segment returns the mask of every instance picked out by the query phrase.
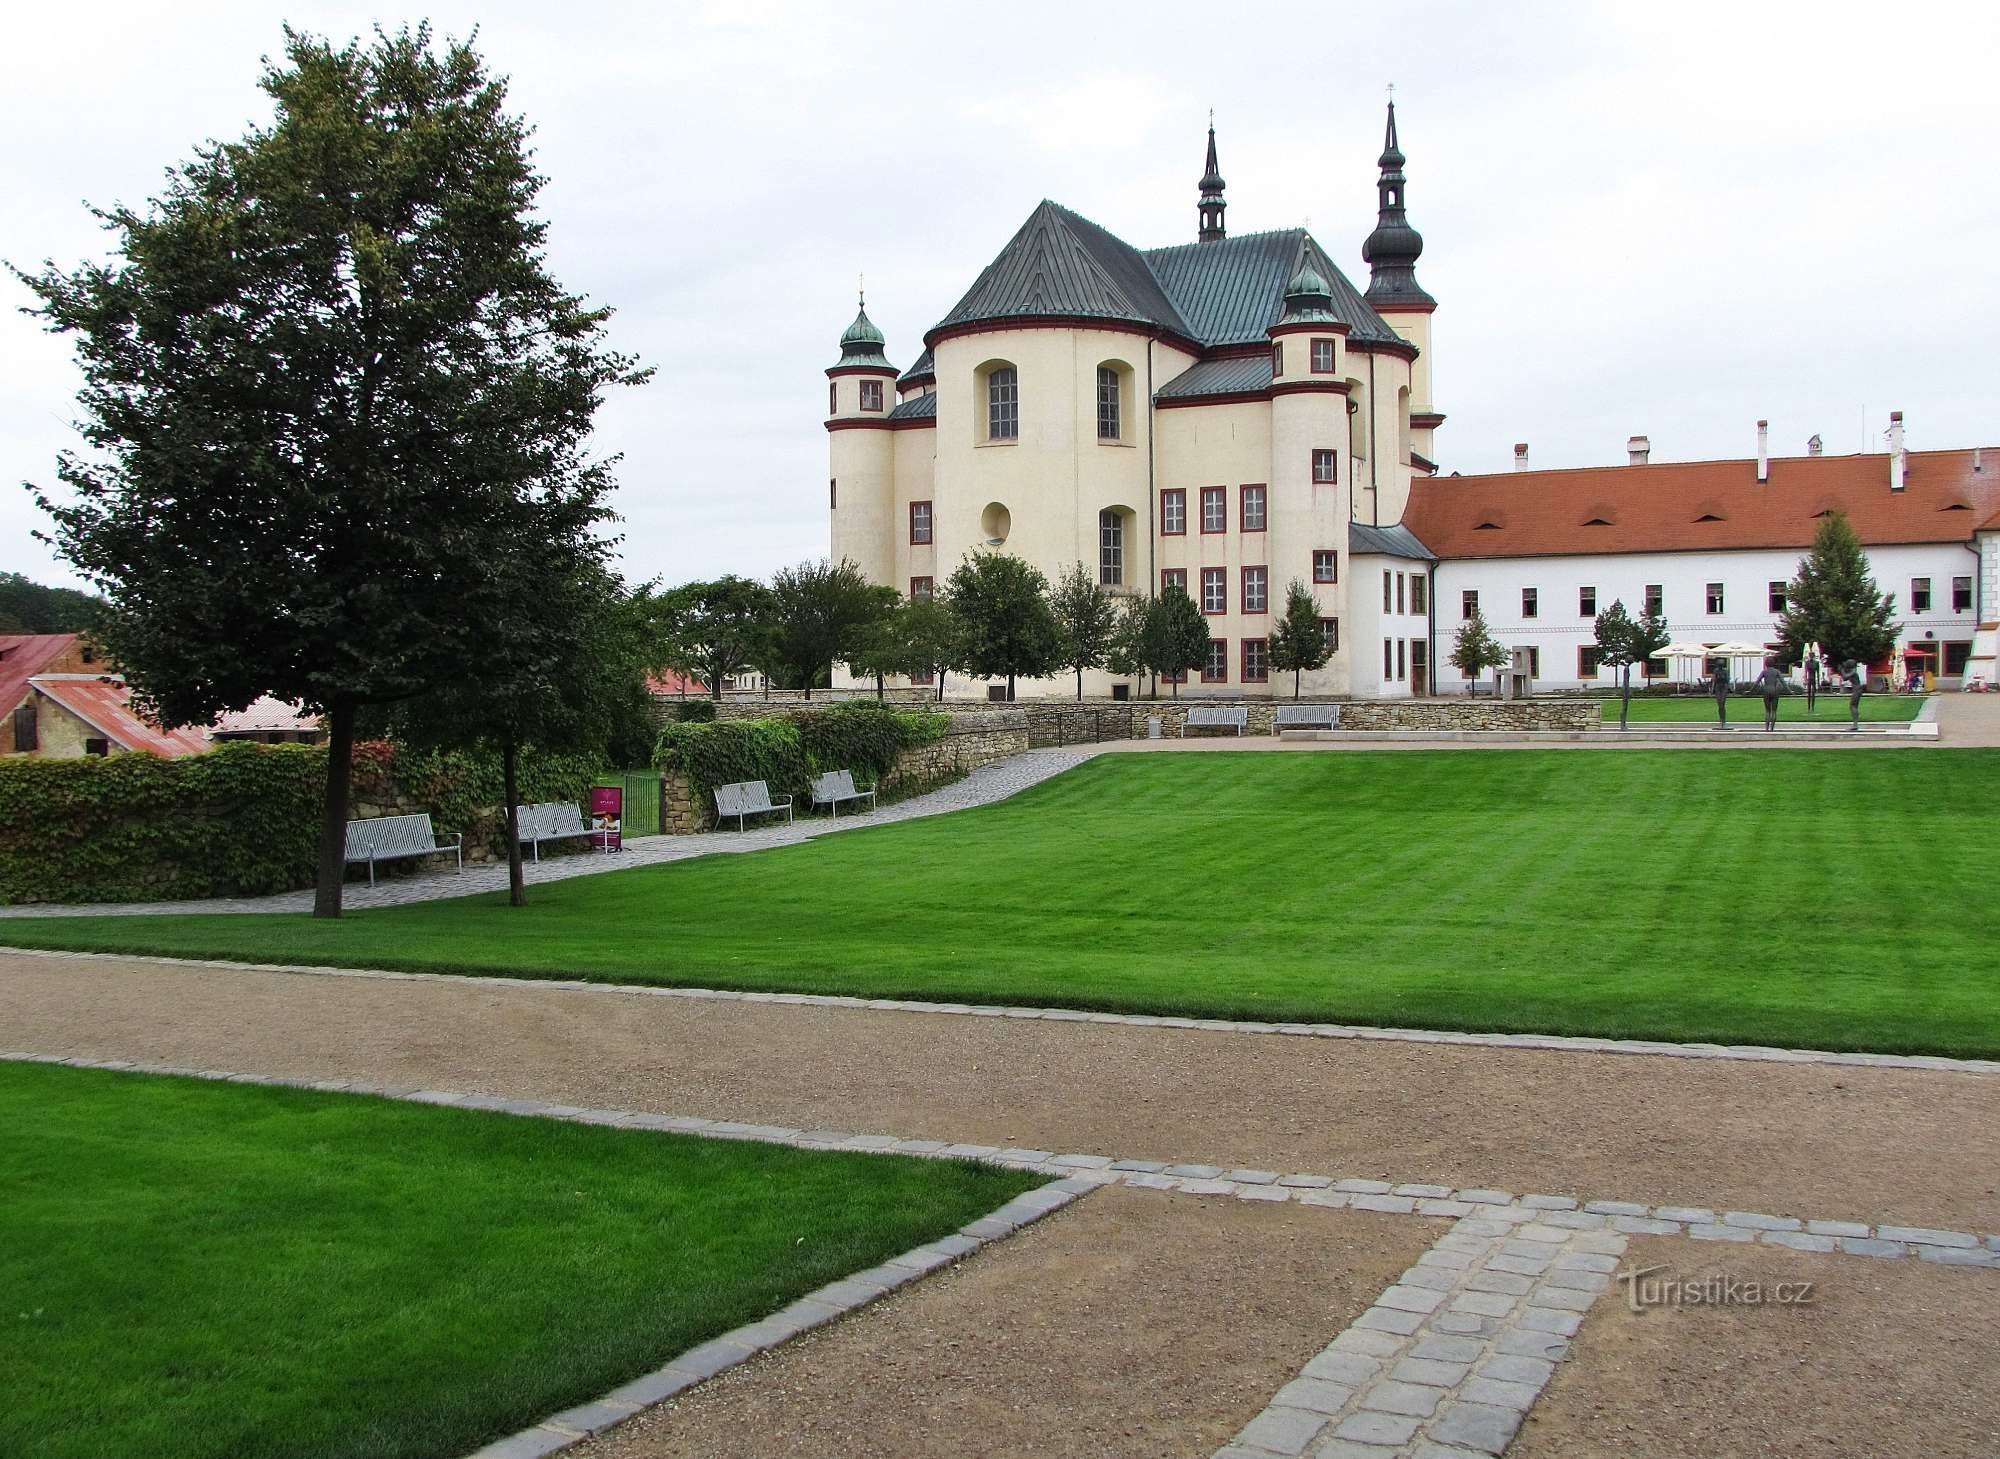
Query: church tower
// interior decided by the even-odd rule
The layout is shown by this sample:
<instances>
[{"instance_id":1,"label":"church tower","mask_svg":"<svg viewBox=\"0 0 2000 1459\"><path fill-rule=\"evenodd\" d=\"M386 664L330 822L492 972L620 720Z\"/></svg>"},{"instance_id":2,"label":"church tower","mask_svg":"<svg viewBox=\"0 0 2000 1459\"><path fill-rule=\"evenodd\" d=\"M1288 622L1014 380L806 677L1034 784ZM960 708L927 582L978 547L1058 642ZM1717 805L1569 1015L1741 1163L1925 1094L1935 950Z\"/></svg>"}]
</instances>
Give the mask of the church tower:
<instances>
[{"instance_id":1,"label":"church tower","mask_svg":"<svg viewBox=\"0 0 2000 1459\"><path fill-rule=\"evenodd\" d=\"M1225 182L1219 171L1212 115L1208 133L1205 171L1199 183L1200 190L1198 242L1205 243L1221 241L1226 237L1224 214L1227 206L1223 196Z\"/></svg>"},{"instance_id":2,"label":"church tower","mask_svg":"<svg viewBox=\"0 0 2000 1459\"><path fill-rule=\"evenodd\" d=\"M1430 317L1437 303L1416 280L1415 265L1423 250L1423 236L1407 222L1405 160L1399 145L1393 98L1388 105L1384 150L1379 159L1378 223L1364 242L1362 252L1371 272L1365 299L1399 336L1418 348L1419 356L1413 366L1407 416L1412 450L1434 463L1433 431L1445 420L1433 408Z\"/></svg>"}]
</instances>

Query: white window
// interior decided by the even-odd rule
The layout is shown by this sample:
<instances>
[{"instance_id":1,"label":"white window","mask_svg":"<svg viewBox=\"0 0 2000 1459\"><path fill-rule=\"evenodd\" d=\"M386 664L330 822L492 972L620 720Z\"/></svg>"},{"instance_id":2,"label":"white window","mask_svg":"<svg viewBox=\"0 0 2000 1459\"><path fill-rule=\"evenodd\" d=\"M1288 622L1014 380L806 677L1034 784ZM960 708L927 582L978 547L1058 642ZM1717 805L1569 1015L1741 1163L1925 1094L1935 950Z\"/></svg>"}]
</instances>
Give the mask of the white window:
<instances>
[{"instance_id":1,"label":"white window","mask_svg":"<svg viewBox=\"0 0 2000 1459\"><path fill-rule=\"evenodd\" d=\"M1226 487L1203 487L1201 496L1202 514L1202 532L1209 534L1226 532L1227 511L1226 506Z\"/></svg>"},{"instance_id":2,"label":"white window","mask_svg":"<svg viewBox=\"0 0 2000 1459\"><path fill-rule=\"evenodd\" d=\"M991 440L1013 440L1018 438L1018 378L1015 366L999 366L989 372L987 382L988 404L988 435Z\"/></svg>"},{"instance_id":3,"label":"white window","mask_svg":"<svg viewBox=\"0 0 2000 1459\"><path fill-rule=\"evenodd\" d=\"M863 379L860 383L860 410L878 412L883 409L883 382L875 379Z\"/></svg>"},{"instance_id":4,"label":"white window","mask_svg":"<svg viewBox=\"0 0 2000 1459\"><path fill-rule=\"evenodd\" d=\"M1268 568L1264 566L1247 566L1242 569L1242 612L1247 613L1262 613L1268 611Z\"/></svg>"},{"instance_id":5,"label":"white window","mask_svg":"<svg viewBox=\"0 0 2000 1459\"><path fill-rule=\"evenodd\" d=\"M1724 585L1719 582L1708 582L1706 586L1706 612L1711 615L1719 615L1725 612L1725 602Z\"/></svg>"},{"instance_id":6,"label":"white window","mask_svg":"<svg viewBox=\"0 0 2000 1459\"><path fill-rule=\"evenodd\" d=\"M1226 612L1226 570L1220 567L1202 568L1202 610L1204 614L1222 614Z\"/></svg>"},{"instance_id":7,"label":"white window","mask_svg":"<svg viewBox=\"0 0 2000 1459\"><path fill-rule=\"evenodd\" d=\"M1120 402L1121 379L1117 370L1107 366L1100 366L1097 371L1098 436L1100 440L1116 441L1121 438Z\"/></svg>"},{"instance_id":8,"label":"white window","mask_svg":"<svg viewBox=\"0 0 2000 1459\"><path fill-rule=\"evenodd\" d=\"M1263 484L1241 486L1241 531L1254 532L1264 531L1266 527L1266 489Z\"/></svg>"},{"instance_id":9,"label":"white window","mask_svg":"<svg viewBox=\"0 0 2000 1459\"><path fill-rule=\"evenodd\" d=\"M1313 580L1317 583L1333 583L1338 581L1337 552L1331 549L1316 549L1313 553Z\"/></svg>"},{"instance_id":10,"label":"white window","mask_svg":"<svg viewBox=\"0 0 2000 1459\"><path fill-rule=\"evenodd\" d=\"M1335 348L1334 340L1328 338L1314 338L1311 342L1311 370L1317 373L1329 373L1334 370Z\"/></svg>"},{"instance_id":11,"label":"white window","mask_svg":"<svg viewBox=\"0 0 2000 1459\"><path fill-rule=\"evenodd\" d=\"M1335 452L1330 449L1314 449L1311 456L1312 472L1312 480L1318 484L1333 484L1337 482Z\"/></svg>"},{"instance_id":12,"label":"white window","mask_svg":"<svg viewBox=\"0 0 2000 1459\"><path fill-rule=\"evenodd\" d=\"M1100 584L1112 586L1122 585L1124 581L1124 529L1123 514L1113 508L1100 512Z\"/></svg>"},{"instance_id":13,"label":"white window","mask_svg":"<svg viewBox=\"0 0 2000 1459\"><path fill-rule=\"evenodd\" d=\"M1525 619L1530 619L1538 616L1538 589L1533 587L1524 587L1521 591L1521 616Z\"/></svg>"},{"instance_id":14,"label":"white window","mask_svg":"<svg viewBox=\"0 0 2000 1459\"><path fill-rule=\"evenodd\" d=\"M1162 535L1184 535L1186 530L1186 489L1169 489L1162 492Z\"/></svg>"}]
</instances>

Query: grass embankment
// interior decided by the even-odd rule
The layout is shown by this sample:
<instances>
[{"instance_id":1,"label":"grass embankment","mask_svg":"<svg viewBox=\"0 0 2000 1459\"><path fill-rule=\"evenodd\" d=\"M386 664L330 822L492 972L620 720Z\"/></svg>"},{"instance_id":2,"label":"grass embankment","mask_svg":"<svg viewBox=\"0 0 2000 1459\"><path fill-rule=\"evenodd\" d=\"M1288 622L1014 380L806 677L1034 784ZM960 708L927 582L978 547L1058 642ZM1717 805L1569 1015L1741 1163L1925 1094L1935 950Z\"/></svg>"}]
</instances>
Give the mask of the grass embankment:
<instances>
[{"instance_id":1,"label":"grass embankment","mask_svg":"<svg viewBox=\"0 0 2000 1459\"><path fill-rule=\"evenodd\" d=\"M1681 723L1715 725L1716 713L1713 697L1692 695L1674 697L1634 696L1630 708L1631 724ZM1809 713L1803 695L1787 695L1779 700L1779 723L1844 727L1850 722L1847 696L1825 693L1818 697L1814 712ZM1913 720L1925 702L1924 696L1865 695L1860 708L1863 723L1906 722ZM1732 695L1729 701L1729 722L1762 729L1763 709L1761 697ZM1602 700L1604 724L1614 727L1618 724L1619 704L1615 696Z\"/></svg>"},{"instance_id":2,"label":"grass embankment","mask_svg":"<svg viewBox=\"0 0 2000 1459\"><path fill-rule=\"evenodd\" d=\"M1916 751L1229 753L1106 756L1003 803L745 856L718 856L537 886L524 910L493 894L356 913L337 923L290 915L25 919L0 925L0 942L96 950L1170 1013L1980 1055L2000 1054L2000 984L1991 971L2000 918L1985 871L2000 750Z\"/></svg>"},{"instance_id":3,"label":"grass embankment","mask_svg":"<svg viewBox=\"0 0 2000 1459\"><path fill-rule=\"evenodd\" d=\"M1036 1182L1033 1176L954 1163L816 1153L311 1092L0 1063L0 1354L0 1453L15 1459L451 1459L661 1365L672 1356L833 1280L956 1229Z\"/></svg>"}]
</instances>

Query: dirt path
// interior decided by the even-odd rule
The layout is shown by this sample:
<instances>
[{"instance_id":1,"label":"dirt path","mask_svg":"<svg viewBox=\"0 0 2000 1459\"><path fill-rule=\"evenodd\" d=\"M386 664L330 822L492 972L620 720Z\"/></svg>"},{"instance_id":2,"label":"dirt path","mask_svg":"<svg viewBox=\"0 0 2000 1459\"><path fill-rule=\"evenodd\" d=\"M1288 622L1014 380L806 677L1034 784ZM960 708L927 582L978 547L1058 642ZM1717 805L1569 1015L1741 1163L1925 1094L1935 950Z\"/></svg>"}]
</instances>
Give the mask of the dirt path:
<instances>
[{"instance_id":1,"label":"dirt path","mask_svg":"<svg viewBox=\"0 0 2000 1459\"><path fill-rule=\"evenodd\" d=\"M818 1459L929 1459L938 1454L1206 1459L1437 1237L1445 1223L1106 1189L981 1255L744 1365L569 1452L577 1459L715 1459L811 1456Z\"/></svg>"},{"instance_id":2,"label":"dirt path","mask_svg":"<svg viewBox=\"0 0 2000 1459\"><path fill-rule=\"evenodd\" d=\"M2000 1230L2000 1076L1804 1065L1735 1063L1456 1046L1319 1041L1243 1034L669 998L608 990L236 971L127 960L0 955L0 1044L7 1048L318 1078L343 1077L615 1107L1042 1149L1627 1200L1988 1231Z\"/></svg>"}]
</instances>

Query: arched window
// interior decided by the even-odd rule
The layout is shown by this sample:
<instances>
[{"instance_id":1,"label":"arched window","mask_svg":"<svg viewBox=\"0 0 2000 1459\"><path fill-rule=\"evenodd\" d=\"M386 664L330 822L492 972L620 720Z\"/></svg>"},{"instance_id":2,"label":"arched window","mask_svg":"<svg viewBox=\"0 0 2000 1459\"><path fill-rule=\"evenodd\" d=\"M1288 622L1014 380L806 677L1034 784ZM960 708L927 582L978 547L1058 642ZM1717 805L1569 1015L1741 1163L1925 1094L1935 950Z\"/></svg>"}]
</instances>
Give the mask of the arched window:
<instances>
[{"instance_id":1,"label":"arched window","mask_svg":"<svg viewBox=\"0 0 2000 1459\"><path fill-rule=\"evenodd\" d=\"M1122 586L1125 581L1125 528L1124 513L1115 508L1102 510L1099 517L1100 545L1100 584L1108 586Z\"/></svg>"},{"instance_id":2,"label":"arched window","mask_svg":"<svg viewBox=\"0 0 2000 1459\"><path fill-rule=\"evenodd\" d=\"M1098 439L1106 441L1121 440L1121 403L1122 383L1119 370L1107 365L1100 365L1096 371Z\"/></svg>"},{"instance_id":3,"label":"arched window","mask_svg":"<svg viewBox=\"0 0 2000 1459\"><path fill-rule=\"evenodd\" d=\"M1018 439L1018 371L1011 365L1000 365L991 369L987 375L988 439L996 441Z\"/></svg>"}]
</instances>

